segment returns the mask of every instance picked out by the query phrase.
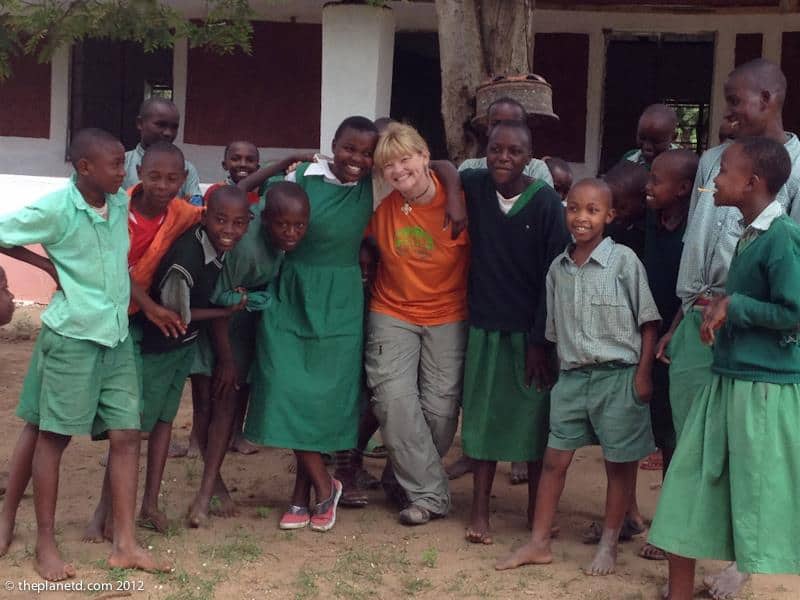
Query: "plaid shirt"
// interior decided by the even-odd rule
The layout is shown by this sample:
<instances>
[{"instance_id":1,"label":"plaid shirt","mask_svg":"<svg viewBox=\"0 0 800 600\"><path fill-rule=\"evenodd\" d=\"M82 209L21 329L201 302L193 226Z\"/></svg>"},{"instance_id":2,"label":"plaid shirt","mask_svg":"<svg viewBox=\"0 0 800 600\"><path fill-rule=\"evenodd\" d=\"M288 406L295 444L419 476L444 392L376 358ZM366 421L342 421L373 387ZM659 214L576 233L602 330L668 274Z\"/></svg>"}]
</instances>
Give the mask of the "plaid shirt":
<instances>
[{"instance_id":1,"label":"plaid shirt","mask_svg":"<svg viewBox=\"0 0 800 600\"><path fill-rule=\"evenodd\" d=\"M740 223L742 215L736 207L715 206L712 192L700 192L698 188L714 189L713 181L719 172L721 156L730 143L726 143L705 152L701 158L691 199L688 222L684 238L684 245L676 287L676 293L681 300L683 312L687 312L698 298L704 295L715 295L724 293L728 270L742 231ZM792 172L786 184L775 198L795 221L800 221L800 202L795 202L800 188L800 142L795 134L789 134L785 145L792 162Z\"/></svg>"},{"instance_id":2,"label":"plaid shirt","mask_svg":"<svg viewBox=\"0 0 800 600\"><path fill-rule=\"evenodd\" d=\"M605 238L594 250L586 262L579 267L569 255L570 247L556 257L549 269L546 282L547 304L546 338L556 343L561 369L566 370L610 362L638 364L641 351L641 339L640 328L643 324L661 319L649 288L645 269L632 250L616 243L610 238Z\"/></svg>"}]
</instances>

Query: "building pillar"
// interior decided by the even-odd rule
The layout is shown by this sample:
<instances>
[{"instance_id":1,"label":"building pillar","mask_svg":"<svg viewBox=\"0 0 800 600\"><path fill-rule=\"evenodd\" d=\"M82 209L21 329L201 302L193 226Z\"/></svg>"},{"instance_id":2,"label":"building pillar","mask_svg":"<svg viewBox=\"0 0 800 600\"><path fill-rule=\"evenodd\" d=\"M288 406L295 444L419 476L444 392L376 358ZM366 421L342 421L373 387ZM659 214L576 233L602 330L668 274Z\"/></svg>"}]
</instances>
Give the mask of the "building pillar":
<instances>
[{"instance_id":1,"label":"building pillar","mask_svg":"<svg viewBox=\"0 0 800 600\"><path fill-rule=\"evenodd\" d=\"M183 143L186 112L187 79L188 59L188 40L184 38L175 41L173 52L173 70L172 85L173 95L172 99L178 110L181 117L179 129L176 138L175 143L179 145Z\"/></svg>"},{"instance_id":2,"label":"building pillar","mask_svg":"<svg viewBox=\"0 0 800 600\"><path fill-rule=\"evenodd\" d=\"M708 138L708 148L718 145L718 131L723 118L726 106L723 87L729 73L734 69L735 59L735 32L725 29L717 32L715 48L711 103Z\"/></svg>"},{"instance_id":3,"label":"building pillar","mask_svg":"<svg viewBox=\"0 0 800 600\"><path fill-rule=\"evenodd\" d=\"M352 115L360 115L373 119L389 115L392 81L395 25L393 12L389 8L363 5L329 4L323 7L322 20L322 64L320 148L323 153L329 154L335 130L343 119Z\"/></svg>"}]
</instances>

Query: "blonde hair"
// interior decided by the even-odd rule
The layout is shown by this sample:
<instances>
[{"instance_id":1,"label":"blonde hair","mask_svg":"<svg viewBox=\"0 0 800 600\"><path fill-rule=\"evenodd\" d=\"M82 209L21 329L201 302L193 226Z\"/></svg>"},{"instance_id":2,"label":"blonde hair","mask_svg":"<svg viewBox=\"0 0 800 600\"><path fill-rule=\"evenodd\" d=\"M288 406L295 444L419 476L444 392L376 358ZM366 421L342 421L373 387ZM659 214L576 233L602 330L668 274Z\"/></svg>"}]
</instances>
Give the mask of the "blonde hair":
<instances>
[{"instance_id":1,"label":"blonde hair","mask_svg":"<svg viewBox=\"0 0 800 600\"><path fill-rule=\"evenodd\" d=\"M428 145L416 129L409 125L400 123L390 123L379 139L373 155L373 162L380 173L386 164L395 159L417 153L430 157Z\"/></svg>"}]
</instances>

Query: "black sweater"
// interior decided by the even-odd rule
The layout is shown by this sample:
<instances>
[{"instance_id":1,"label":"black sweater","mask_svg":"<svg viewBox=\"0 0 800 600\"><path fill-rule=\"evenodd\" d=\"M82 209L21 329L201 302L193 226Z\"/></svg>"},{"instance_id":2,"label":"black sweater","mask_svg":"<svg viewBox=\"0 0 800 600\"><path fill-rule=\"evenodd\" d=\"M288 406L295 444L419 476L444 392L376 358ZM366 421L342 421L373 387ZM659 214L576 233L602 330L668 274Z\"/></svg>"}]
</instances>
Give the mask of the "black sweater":
<instances>
[{"instance_id":1,"label":"black sweater","mask_svg":"<svg viewBox=\"0 0 800 600\"><path fill-rule=\"evenodd\" d=\"M541 188L524 208L510 218L500 210L495 187L487 169L463 170L461 177L466 199L471 247L471 256L468 289L469 323L475 327L502 332L526 332L530 343L540 344L545 342L544 333L546 312L545 289L546 274L552 261L566 246L570 240L564 221L564 211L559 194L548 185Z\"/></svg>"}]
</instances>

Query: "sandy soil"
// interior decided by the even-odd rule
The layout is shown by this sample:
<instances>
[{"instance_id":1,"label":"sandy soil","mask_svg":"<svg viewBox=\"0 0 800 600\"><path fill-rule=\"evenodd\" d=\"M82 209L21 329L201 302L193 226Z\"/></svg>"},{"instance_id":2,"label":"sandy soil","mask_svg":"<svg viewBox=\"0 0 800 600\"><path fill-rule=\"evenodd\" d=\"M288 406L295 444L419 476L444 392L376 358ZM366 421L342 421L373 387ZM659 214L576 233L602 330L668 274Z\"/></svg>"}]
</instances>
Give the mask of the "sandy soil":
<instances>
[{"instance_id":1,"label":"sandy soil","mask_svg":"<svg viewBox=\"0 0 800 600\"><path fill-rule=\"evenodd\" d=\"M77 564L79 578L86 583L111 582L117 589L108 593L52 592L44 596L105 598L120 597L184 600L218 598L343 599L390 598L505 598L620 600L654 598L666 575L666 565L637 558L643 539L624 544L617 573L603 578L586 577L579 569L591 559L593 548L580 543L581 534L590 521L600 519L604 495L604 477L600 453L593 447L579 453L570 472L558 519L562 532L554 544L555 564L500 573L493 571L494 561L524 540L526 486L509 486L508 464L500 466L496 482L493 520L495 545L473 546L462 538L472 490L469 476L453 482L453 507L449 517L420 528L403 528L378 492L372 493L373 503L366 509L342 509L336 526L330 533L282 532L276 527L293 481L287 469L293 460L287 451L267 448L249 458L230 453L222 469L242 513L231 519L214 518L207 529L186 530L182 520L203 467L198 459L170 459L166 468L162 501L173 524L166 536L139 529L141 541L174 562L175 571L163 577L105 568L109 545L82 544L80 535L98 497L103 470L98 461L106 446L77 438L64 455L57 519L59 540L63 553ZM22 424L13 414L32 345L32 341L0 339L0 453L6 462ZM7 556L0 560L0 590L10 581L40 582L31 565L35 525L30 489L20 509L16 537ZM786 600L800 598L800 578L791 576L755 577L740 597ZM659 474L640 470L639 495L644 514L651 516L657 499ZM188 385L175 426L175 438L187 441L191 416ZM0 591L0 599L33 596L33 592ZM722 563L701 562L700 574L716 570ZM376 475L380 473L381 461L369 460L367 467ZM24 335L28 330L17 327L11 333Z\"/></svg>"}]
</instances>

